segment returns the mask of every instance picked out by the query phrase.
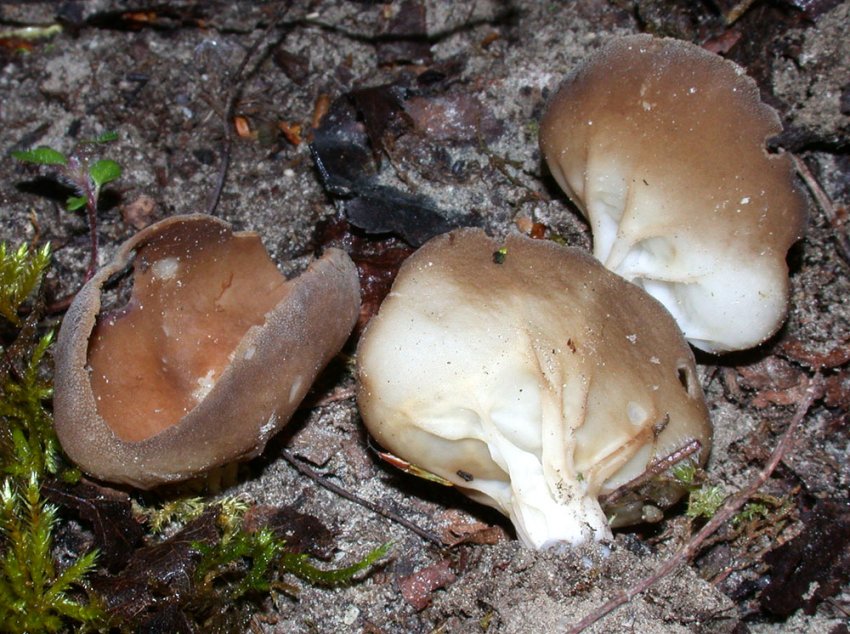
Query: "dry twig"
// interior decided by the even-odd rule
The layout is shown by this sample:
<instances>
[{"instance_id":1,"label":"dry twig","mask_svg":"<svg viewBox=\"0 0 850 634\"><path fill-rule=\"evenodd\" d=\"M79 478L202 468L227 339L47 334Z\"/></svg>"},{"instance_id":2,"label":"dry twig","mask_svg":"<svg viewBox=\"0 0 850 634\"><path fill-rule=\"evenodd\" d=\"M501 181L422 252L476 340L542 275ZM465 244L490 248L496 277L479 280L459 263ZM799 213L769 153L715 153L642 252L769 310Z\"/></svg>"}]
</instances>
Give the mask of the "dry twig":
<instances>
[{"instance_id":1,"label":"dry twig","mask_svg":"<svg viewBox=\"0 0 850 634\"><path fill-rule=\"evenodd\" d=\"M795 155L791 154L796 170L804 182L833 228L838 250L844 261L850 265L850 239L845 229L843 220L839 218L834 205L804 161Z\"/></svg>"},{"instance_id":2,"label":"dry twig","mask_svg":"<svg viewBox=\"0 0 850 634\"><path fill-rule=\"evenodd\" d=\"M699 532L695 535L675 554L666 561L654 572L593 611L568 630L568 634L578 634L599 621L613 611L647 590L689 560L699 551L706 539L734 516L755 493L764 485L780 462L790 450L793 444L795 433L814 402L821 394L823 386L822 374L817 373L810 381L805 393L792 419L766 464L756 478L745 488L729 498L724 504Z\"/></svg>"},{"instance_id":3,"label":"dry twig","mask_svg":"<svg viewBox=\"0 0 850 634\"><path fill-rule=\"evenodd\" d=\"M233 141L233 123L237 107L246 83L253 73L245 72L249 62L254 58L257 51L263 43L267 41L270 33L281 24L284 16L289 8L288 2L280 16L270 22L246 52L234 75L234 84L226 99L224 111L221 115L223 127L223 135L220 164L216 182L208 203L206 213L213 216L221 197L229 168ZM260 64L264 56L259 56Z\"/></svg>"},{"instance_id":4,"label":"dry twig","mask_svg":"<svg viewBox=\"0 0 850 634\"><path fill-rule=\"evenodd\" d=\"M401 525L428 541L442 547L444 543L438 536L424 529L395 513L375 503L360 497L335 484L313 469L295 458L293 454L284 448L280 454L297 471L313 480L320 485L348 500L360 505Z\"/></svg>"},{"instance_id":5,"label":"dry twig","mask_svg":"<svg viewBox=\"0 0 850 634\"><path fill-rule=\"evenodd\" d=\"M698 440L694 439L669 454L652 462L643 473L612 492L599 498L600 504L611 504L623 497L628 493L637 489L698 452L702 449L702 445Z\"/></svg>"}]
</instances>

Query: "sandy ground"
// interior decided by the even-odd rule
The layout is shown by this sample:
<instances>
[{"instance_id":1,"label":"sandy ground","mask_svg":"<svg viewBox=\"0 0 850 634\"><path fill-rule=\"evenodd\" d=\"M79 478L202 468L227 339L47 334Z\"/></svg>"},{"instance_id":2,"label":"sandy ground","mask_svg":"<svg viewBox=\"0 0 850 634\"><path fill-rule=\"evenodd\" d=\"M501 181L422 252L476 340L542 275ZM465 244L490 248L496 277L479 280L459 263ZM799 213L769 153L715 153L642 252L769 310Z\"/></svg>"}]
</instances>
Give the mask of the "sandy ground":
<instances>
[{"instance_id":1,"label":"sandy ground","mask_svg":"<svg viewBox=\"0 0 850 634\"><path fill-rule=\"evenodd\" d=\"M234 85L243 85L235 110L258 136L233 139L230 168L216 213L240 228L256 230L283 271L302 268L316 249L316 223L337 213L317 174L306 142L288 143L277 124L300 125L306 138L318 100L411 77L451 60L462 60L446 91L472 97L491 126L484 139L462 131L445 148L449 158L398 144L376 178L381 184L425 196L452 221L480 224L497 235L515 230L516 218L533 218L570 244L589 248L590 230L542 166L535 135L546 98L579 60L615 35L647 31L722 45L757 78L766 101L777 108L787 130L776 143L804 159L839 212L849 199L850 2L757 2L732 26L724 26L717 6L730 11L732 2L706 3L580 0L574 3L426 2L427 43L406 56L382 51L380 44L394 17L418 3L385 5L337 0L295 2L283 13L279 3L89 1L0 3L0 29L63 22L63 30L24 53L0 50L0 203L3 240L53 242L57 261L52 277L58 296L80 284L88 258L85 219L61 208L63 196L9 158L8 151L44 144L68 151L77 140L115 129L120 137L107 151L125 170L100 214L101 263L142 224L171 214L207 211L221 163L224 141L222 114ZM618 533L605 550L593 546L560 553L528 551L513 540L508 522L452 492L385 467L369 450L352 396L353 376L339 366L311 401L329 400L301 412L259 459L244 467L231 493L243 493L262 504L296 504L337 531L337 562L348 562L387 540L395 543L386 564L354 586L330 590L304 585L298 600L279 594L269 599L253 624L256 632L559 632L657 567L695 528L676 512L658 526ZM763 347L719 359L699 354L699 368L715 428L715 446L707 469L710 480L731 494L752 480L787 424L814 367L821 366L834 394L811 409L798 442L765 489L791 506L785 524L719 540L702 552L694 565L682 568L590 629L599 632L847 632L850 598L846 582L827 599L786 616L767 612L759 595L772 578L763 554L806 531L806 512L818 500L846 500L850 474L850 435L846 409L850 388L846 350L850 336L850 281L834 240L836 228L813 201L808 236L790 253L792 304L787 326ZM338 485L373 500L440 536L484 523L502 527L493 544L466 544L444 549L302 477L278 456L285 446ZM249 48L260 43L243 73L238 67ZM414 601L411 582L426 584Z\"/></svg>"}]
</instances>

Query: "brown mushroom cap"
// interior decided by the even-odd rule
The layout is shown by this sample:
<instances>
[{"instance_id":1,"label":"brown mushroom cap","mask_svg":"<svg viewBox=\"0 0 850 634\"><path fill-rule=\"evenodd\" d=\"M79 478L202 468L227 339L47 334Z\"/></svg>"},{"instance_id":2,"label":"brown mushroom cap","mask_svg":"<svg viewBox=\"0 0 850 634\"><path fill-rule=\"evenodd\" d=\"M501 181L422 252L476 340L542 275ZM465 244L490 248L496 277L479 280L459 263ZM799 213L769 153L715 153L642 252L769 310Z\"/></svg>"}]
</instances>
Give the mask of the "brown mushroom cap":
<instances>
[{"instance_id":1,"label":"brown mushroom cap","mask_svg":"<svg viewBox=\"0 0 850 634\"><path fill-rule=\"evenodd\" d=\"M140 232L120 248L113 262L99 271L78 294L62 322L56 349L54 412L57 435L67 455L85 471L101 479L147 488L161 483L189 478L218 465L259 454L270 437L286 424L321 369L339 351L351 331L359 311L359 285L354 265L343 251L330 249L297 278L287 282L267 255L256 233L232 232L229 224L209 216L192 215L171 217ZM132 264L133 290L129 302L122 309L100 315L103 284Z\"/></svg>"},{"instance_id":2,"label":"brown mushroom cap","mask_svg":"<svg viewBox=\"0 0 850 634\"><path fill-rule=\"evenodd\" d=\"M595 256L612 270L649 291L670 310L693 346L714 352L751 347L765 340L780 327L787 309L788 284L785 257L790 246L804 234L806 201L794 184L792 165L788 155L769 155L764 141L782 130L776 111L760 102L758 88L739 66L687 42L640 35L614 39L575 70L551 101L540 125L540 147L554 177L592 223Z\"/></svg>"},{"instance_id":3,"label":"brown mushroom cap","mask_svg":"<svg viewBox=\"0 0 850 634\"><path fill-rule=\"evenodd\" d=\"M695 440L702 444L701 461L708 457L711 429L691 351L668 312L648 294L605 269L586 252L513 235L503 245L476 229L461 229L432 239L403 264L390 294L368 326L358 348L359 407L365 424L377 441L398 456L453 483L466 494L509 515L524 543L540 548L559 541L577 543L592 535L596 540L610 535L609 525L596 499L643 473L649 463ZM502 263L494 262L494 253L502 246L507 250Z\"/></svg>"}]
</instances>

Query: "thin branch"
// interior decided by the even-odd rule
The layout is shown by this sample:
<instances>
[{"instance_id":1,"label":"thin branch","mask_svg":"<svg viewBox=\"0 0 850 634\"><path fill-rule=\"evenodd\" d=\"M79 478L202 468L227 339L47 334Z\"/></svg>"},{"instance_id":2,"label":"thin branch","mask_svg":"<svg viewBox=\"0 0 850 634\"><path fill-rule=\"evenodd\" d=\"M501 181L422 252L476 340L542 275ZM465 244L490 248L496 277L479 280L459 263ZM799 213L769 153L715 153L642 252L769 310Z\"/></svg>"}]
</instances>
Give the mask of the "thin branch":
<instances>
[{"instance_id":1,"label":"thin branch","mask_svg":"<svg viewBox=\"0 0 850 634\"><path fill-rule=\"evenodd\" d=\"M702 446L699 440L693 439L684 445L665 456L656 460L649 464L643 473L610 493L599 497L600 504L611 504L624 496L628 493L637 489L656 477L660 476L665 472L701 450Z\"/></svg>"},{"instance_id":2,"label":"thin branch","mask_svg":"<svg viewBox=\"0 0 850 634\"><path fill-rule=\"evenodd\" d=\"M692 558L700 549L705 541L709 537L734 516L744 505L765 483L793 445L795 433L804 419L816 399L821 395L823 384L822 374L817 373L812 379L792 419L766 464L756 478L745 488L729 498L725 503L697 534L692 537L679 551L668 559L654 572L641 580L625 591L620 593L592 612L568 630L568 634L578 634L597 622L616 609L644 592Z\"/></svg>"},{"instance_id":3,"label":"thin branch","mask_svg":"<svg viewBox=\"0 0 850 634\"><path fill-rule=\"evenodd\" d=\"M278 18L271 21L248 49L234 75L235 83L226 100L226 107L221 115L224 135L222 143L221 160L215 186L209 200L206 213L211 215L215 212L221 197L229 168L233 139L233 127L232 122L235 116L236 107L242 94L245 85L252 73L245 73L245 69L261 45L267 40L269 33L282 23L283 18L289 9L289 1Z\"/></svg>"},{"instance_id":4,"label":"thin branch","mask_svg":"<svg viewBox=\"0 0 850 634\"><path fill-rule=\"evenodd\" d=\"M280 454L290 465L302 474L313 480L318 484L346 499L362 506L386 518L403 526L424 539L441 547L445 545L439 537L409 521L395 513L344 489L330 481L324 476L293 456L288 450L283 449Z\"/></svg>"},{"instance_id":5,"label":"thin branch","mask_svg":"<svg viewBox=\"0 0 850 634\"><path fill-rule=\"evenodd\" d=\"M90 255L89 264L85 273L84 284L90 280L94 275L96 271L98 262L98 249L99 245L98 236L97 210L99 198L99 187L92 182L91 178L87 178L85 186L86 212L90 235Z\"/></svg>"},{"instance_id":6,"label":"thin branch","mask_svg":"<svg viewBox=\"0 0 850 634\"><path fill-rule=\"evenodd\" d=\"M796 170L813 196L834 230L834 235L840 255L850 265L850 239L845 229L843 220L839 218L834 205L805 162L795 155L791 154Z\"/></svg>"}]
</instances>

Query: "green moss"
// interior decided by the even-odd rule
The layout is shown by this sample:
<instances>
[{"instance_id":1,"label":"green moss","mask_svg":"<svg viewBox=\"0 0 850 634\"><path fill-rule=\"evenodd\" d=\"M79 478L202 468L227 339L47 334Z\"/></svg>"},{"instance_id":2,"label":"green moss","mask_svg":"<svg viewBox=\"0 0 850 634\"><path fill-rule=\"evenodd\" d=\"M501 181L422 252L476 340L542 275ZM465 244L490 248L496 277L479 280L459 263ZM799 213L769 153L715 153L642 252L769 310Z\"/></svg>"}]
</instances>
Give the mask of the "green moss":
<instances>
[{"instance_id":1,"label":"green moss","mask_svg":"<svg viewBox=\"0 0 850 634\"><path fill-rule=\"evenodd\" d=\"M352 582L357 574L367 569L387 554L391 547L392 543L385 543L370 552L360 560L351 565L342 568L332 569L321 569L310 563L308 556L303 554L284 553L281 559L281 567L283 571L291 573L311 583L318 585L344 585Z\"/></svg>"},{"instance_id":2,"label":"green moss","mask_svg":"<svg viewBox=\"0 0 850 634\"><path fill-rule=\"evenodd\" d=\"M18 338L8 349L0 349L4 363L0 381L0 542L0 632L53 632L66 629L70 622L92 626L101 622L102 613L99 607L80 593L85 575L95 566L96 552L88 553L63 570L59 570L52 555L56 508L41 497L41 486L45 477L58 471L58 444L45 403L52 395L52 387L40 371L53 337L49 333L32 343L29 336L19 333ZM18 314L22 305L38 286L49 263L49 248L33 251L25 246L11 252L0 244L0 275L3 285L0 294L0 314L14 325L22 324Z\"/></svg>"},{"instance_id":3,"label":"green moss","mask_svg":"<svg viewBox=\"0 0 850 634\"><path fill-rule=\"evenodd\" d=\"M692 487L697 479L699 468L693 461L687 460L675 465L671 470L671 474L678 483L686 487Z\"/></svg>"},{"instance_id":4,"label":"green moss","mask_svg":"<svg viewBox=\"0 0 850 634\"><path fill-rule=\"evenodd\" d=\"M732 522L735 527L751 522L762 519L767 519L770 515L771 511L766 504L758 502L750 502L737 514L733 518Z\"/></svg>"},{"instance_id":5,"label":"green moss","mask_svg":"<svg viewBox=\"0 0 850 634\"><path fill-rule=\"evenodd\" d=\"M52 334L47 334L38 341L22 370L10 372L0 390L0 461L0 472L22 482L33 475L40 479L47 473L57 473L57 442L52 426L52 420L43 403L52 396L52 386L40 374L39 369L49 346L53 340Z\"/></svg>"},{"instance_id":6,"label":"green moss","mask_svg":"<svg viewBox=\"0 0 850 634\"><path fill-rule=\"evenodd\" d=\"M6 243L0 243L0 315L14 325L20 325L21 321L18 312L22 305L34 292L39 285L50 260L50 248L49 244L40 249L30 249L27 245L23 245L11 251Z\"/></svg>"},{"instance_id":7,"label":"green moss","mask_svg":"<svg viewBox=\"0 0 850 634\"><path fill-rule=\"evenodd\" d=\"M52 556L52 534L56 519L56 509L41 498L39 478L33 473L26 484L18 490L14 478L6 478L0 491L0 533L2 537L2 559L0 563L0 631L12 633L22 632L55 632L65 629L69 621L90 625L101 624L102 614L100 607L94 602L80 600L72 593L81 583L86 574L93 569L97 553L93 551L84 555L63 571L58 571Z\"/></svg>"},{"instance_id":8,"label":"green moss","mask_svg":"<svg viewBox=\"0 0 850 634\"><path fill-rule=\"evenodd\" d=\"M689 494L686 515L693 519L711 519L727 498L722 487L705 483L705 473L697 464L689 460L680 463L671 469L671 473L675 481L687 490Z\"/></svg>"},{"instance_id":9,"label":"green moss","mask_svg":"<svg viewBox=\"0 0 850 634\"><path fill-rule=\"evenodd\" d=\"M721 487L714 485L707 485L694 490L690 493L686 515L694 519L698 518L711 519L727 498Z\"/></svg>"},{"instance_id":10,"label":"green moss","mask_svg":"<svg viewBox=\"0 0 850 634\"><path fill-rule=\"evenodd\" d=\"M217 522L223 533L220 541L214 544L195 543L192 548L201 553L202 558L196 572L196 578L201 588L200 594L218 595L219 601L226 600L234 601L248 594L265 593L279 583L281 574L290 573L314 585L341 585L353 582L356 575L370 567L388 552L391 544L387 543L374 549L361 559L348 566L334 569L322 569L313 564L308 554L285 552L286 542L266 526L255 531L247 531L242 526L243 511L237 506L223 506ZM237 569L239 574L231 574Z\"/></svg>"}]
</instances>

